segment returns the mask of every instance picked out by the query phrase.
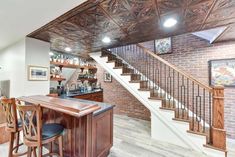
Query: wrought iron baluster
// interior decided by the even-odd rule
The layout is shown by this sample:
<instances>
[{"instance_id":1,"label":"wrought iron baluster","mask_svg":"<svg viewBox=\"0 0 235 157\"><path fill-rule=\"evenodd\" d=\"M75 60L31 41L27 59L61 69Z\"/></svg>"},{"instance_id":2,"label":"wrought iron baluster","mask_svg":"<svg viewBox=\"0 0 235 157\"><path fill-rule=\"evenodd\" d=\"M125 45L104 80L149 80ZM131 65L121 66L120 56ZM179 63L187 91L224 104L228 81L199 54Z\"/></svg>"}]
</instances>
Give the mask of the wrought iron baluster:
<instances>
[{"instance_id":1,"label":"wrought iron baluster","mask_svg":"<svg viewBox=\"0 0 235 157\"><path fill-rule=\"evenodd\" d=\"M180 93L180 85L179 81L180 77L179 79L180 76L178 71L177 80L177 84L178 94L177 92L178 96L177 107L178 116L179 115L179 111L180 103L179 105L180 101L179 103Z\"/></svg>"},{"instance_id":2,"label":"wrought iron baluster","mask_svg":"<svg viewBox=\"0 0 235 157\"><path fill-rule=\"evenodd\" d=\"M173 100L173 107L175 108L176 107L175 104L175 70L173 68L173 94L172 92Z\"/></svg>"},{"instance_id":3,"label":"wrought iron baluster","mask_svg":"<svg viewBox=\"0 0 235 157\"><path fill-rule=\"evenodd\" d=\"M156 78L155 74L156 76L155 69L155 60L152 56L153 69L152 67L153 73L153 96L155 96L156 84Z\"/></svg>"},{"instance_id":4,"label":"wrought iron baluster","mask_svg":"<svg viewBox=\"0 0 235 157\"><path fill-rule=\"evenodd\" d=\"M212 117L211 119L212 113L212 109L211 111L212 107L212 102L213 104L212 99L212 93L209 93L209 137L210 137L208 141L208 144L211 144L212 128Z\"/></svg>"},{"instance_id":5,"label":"wrought iron baluster","mask_svg":"<svg viewBox=\"0 0 235 157\"><path fill-rule=\"evenodd\" d=\"M189 109L190 111L189 104L189 79L187 77L187 119L189 119Z\"/></svg>"},{"instance_id":6,"label":"wrought iron baluster","mask_svg":"<svg viewBox=\"0 0 235 157\"><path fill-rule=\"evenodd\" d=\"M195 114L194 109L194 82L192 82L192 111L193 109L192 114L192 129L194 132L194 112Z\"/></svg>"},{"instance_id":7,"label":"wrought iron baluster","mask_svg":"<svg viewBox=\"0 0 235 157\"><path fill-rule=\"evenodd\" d=\"M200 127L201 117L201 103L200 88L198 84L197 86L198 88L197 89L196 104L196 116L197 126L198 124L197 128L198 132L200 131Z\"/></svg>"},{"instance_id":8,"label":"wrought iron baluster","mask_svg":"<svg viewBox=\"0 0 235 157\"><path fill-rule=\"evenodd\" d=\"M204 119L203 124L203 133L205 133L205 127L206 119L205 114L206 110L205 112L206 109L205 106L206 108L205 99L205 88L203 88L203 121Z\"/></svg>"}]
</instances>

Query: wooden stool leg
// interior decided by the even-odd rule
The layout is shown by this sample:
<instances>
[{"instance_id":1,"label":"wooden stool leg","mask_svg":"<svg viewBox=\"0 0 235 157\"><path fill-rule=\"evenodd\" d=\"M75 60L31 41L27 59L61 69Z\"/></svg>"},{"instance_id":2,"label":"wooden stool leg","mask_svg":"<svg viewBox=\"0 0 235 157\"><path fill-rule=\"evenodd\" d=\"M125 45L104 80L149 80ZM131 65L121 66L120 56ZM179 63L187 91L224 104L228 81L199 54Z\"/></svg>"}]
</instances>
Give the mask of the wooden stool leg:
<instances>
[{"instance_id":1,"label":"wooden stool leg","mask_svg":"<svg viewBox=\"0 0 235 157\"><path fill-rule=\"evenodd\" d=\"M52 153L52 143L53 142L49 143L49 153ZM50 156L52 157L51 154Z\"/></svg>"},{"instance_id":2,"label":"wooden stool leg","mask_svg":"<svg viewBox=\"0 0 235 157\"><path fill-rule=\"evenodd\" d=\"M33 150L34 157L37 157L36 152L36 147L34 147Z\"/></svg>"},{"instance_id":3,"label":"wooden stool leg","mask_svg":"<svg viewBox=\"0 0 235 157\"><path fill-rule=\"evenodd\" d=\"M28 150L27 157L31 157L32 152L32 148L30 147L28 147Z\"/></svg>"},{"instance_id":4,"label":"wooden stool leg","mask_svg":"<svg viewBox=\"0 0 235 157\"><path fill-rule=\"evenodd\" d=\"M58 138L59 142L59 153L60 157L63 157L63 136L61 136Z\"/></svg>"},{"instance_id":5,"label":"wooden stool leg","mask_svg":"<svg viewBox=\"0 0 235 157\"><path fill-rule=\"evenodd\" d=\"M12 157L14 155L12 154L13 152L14 137L14 133L11 132L10 135L10 139L9 148L8 157Z\"/></svg>"},{"instance_id":6,"label":"wooden stool leg","mask_svg":"<svg viewBox=\"0 0 235 157\"><path fill-rule=\"evenodd\" d=\"M38 157L42 157L42 146L39 146L38 149Z\"/></svg>"},{"instance_id":7,"label":"wooden stool leg","mask_svg":"<svg viewBox=\"0 0 235 157\"><path fill-rule=\"evenodd\" d=\"M20 132L17 132L16 135L16 143L15 144L17 147L14 152L14 153L18 153L18 150L19 146L18 148L19 144L19 140Z\"/></svg>"}]
</instances>

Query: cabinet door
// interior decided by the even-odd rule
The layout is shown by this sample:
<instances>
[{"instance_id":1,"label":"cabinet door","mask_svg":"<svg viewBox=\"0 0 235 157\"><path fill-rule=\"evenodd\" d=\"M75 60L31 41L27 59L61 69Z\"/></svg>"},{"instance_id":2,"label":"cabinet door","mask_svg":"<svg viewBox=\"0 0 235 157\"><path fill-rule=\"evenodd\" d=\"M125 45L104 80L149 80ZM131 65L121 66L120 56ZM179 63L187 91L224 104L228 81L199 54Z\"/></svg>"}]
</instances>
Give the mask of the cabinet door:
<instances>
[{"instance_id":1,"label":"cabinet door","mask_svg":"<svg viewBox=\"0 0 235 157\"><path fill-rule=\"evenodd\" d=\"M105 112L101 114L94 117L93 116L92 129L92 147L93 157L107 157L109 152L109 151L113 145L113 109L110 110Z\"/></svg>"}]
</instances>

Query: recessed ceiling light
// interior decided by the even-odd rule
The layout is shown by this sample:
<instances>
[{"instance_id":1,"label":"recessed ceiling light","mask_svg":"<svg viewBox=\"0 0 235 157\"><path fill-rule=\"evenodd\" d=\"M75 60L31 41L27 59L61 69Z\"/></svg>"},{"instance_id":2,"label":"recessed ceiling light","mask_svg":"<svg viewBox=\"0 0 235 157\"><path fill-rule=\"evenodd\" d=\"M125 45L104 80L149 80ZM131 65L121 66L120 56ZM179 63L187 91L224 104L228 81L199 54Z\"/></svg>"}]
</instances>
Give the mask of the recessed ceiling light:
<instances>
[{"instance_id":1,"label":"recessed ceiling light","mask_svg":"<svg viewBox=\"0 0 235 157\"><path fill-rule=\"evenodd\" d=\"M177 24L177 20L173 18L169 18L167 19L166 19L163 25L164 27L169 28L175 26Z\"/></svg>"},{"instance_id":2,"label":"recessed ceiling light","mask_svg":"<svg viewBox=\"0 0 235 157\"><path fill-rule=\"evenodd\" d=\"M69 47L66 47L65 50L67 52L71 52L73 50Z\"/></svg>"},{"instance_id":3,"label":"recessed ceiling light","mask_svg":"<svg viewBox=\"0 0 235 157\"><path fill-rule=\"evenodd\" d=\"M52 56L55 54L53 52L49 52L49 55Z\"/></svg>"},{"instance_id":4,"label":"recessed ceiling light","mask_svg":"<svg viewBox=\"0 0 235 157\"><path fill-rule=\"evenodd\" d=\"M112 40L108 37L104 37L102 40L103 43L110 43L111 41Z\"/></svg>"}]
</instances>

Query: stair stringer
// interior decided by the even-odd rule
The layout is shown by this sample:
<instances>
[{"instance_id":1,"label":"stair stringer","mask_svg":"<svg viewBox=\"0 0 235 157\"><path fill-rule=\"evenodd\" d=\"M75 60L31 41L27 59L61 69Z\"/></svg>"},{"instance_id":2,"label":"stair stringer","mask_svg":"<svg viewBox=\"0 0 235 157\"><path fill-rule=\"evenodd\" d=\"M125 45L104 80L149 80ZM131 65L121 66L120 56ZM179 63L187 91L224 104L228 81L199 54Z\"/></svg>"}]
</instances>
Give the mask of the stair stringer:
<instances>
[{"instance_id":1,"label":"stair stringer","mask_svg":"<svg viewBox=\"0 0 235 157\"><path fill-rule=\"evenodd\" d=\"M188 127L189 129L189 124L185 122L180 122L172 120L174 116L174 111L168 111L160 109L161 104L161 100L152 100L148 99L150 95L150 91L139 91L139 83L129 83L130 79L130 76L122 76L122 69L113 69L115 63L107 63L108 57L100 57L102 52L90 53L90 56L107 71L124 87L142 103L146 107L150 110L151 114L151 134L152 138L157 139L155 140L163 141L181 146L187 148L203 152L214 157L220 157L224 156L224 152L217 151L203 147L206 142L206 137L204 136L187 133Z\"/></svg>"}]
</instances>

